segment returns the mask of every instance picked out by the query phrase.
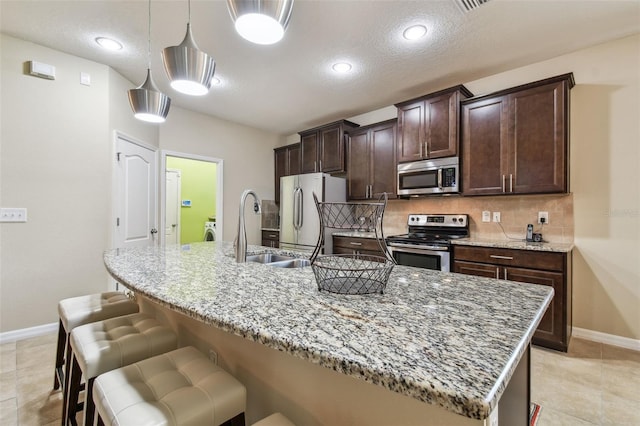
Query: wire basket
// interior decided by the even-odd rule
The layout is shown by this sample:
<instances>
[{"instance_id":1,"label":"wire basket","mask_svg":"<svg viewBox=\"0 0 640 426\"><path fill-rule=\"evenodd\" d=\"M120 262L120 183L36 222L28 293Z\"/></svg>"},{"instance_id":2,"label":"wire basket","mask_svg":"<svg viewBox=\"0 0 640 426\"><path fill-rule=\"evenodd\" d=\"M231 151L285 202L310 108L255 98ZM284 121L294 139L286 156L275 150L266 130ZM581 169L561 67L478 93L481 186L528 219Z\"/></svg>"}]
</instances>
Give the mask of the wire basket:
<instances>
[{"instance_id":1,"label":"wire basket","mask_svg":"<svg viewBox=\"0 0 640 426\"><path fill-rule=\"evenodd\" d=\"M383 293L394 265L392 261L382 256L362 255L355 255L351 254L343 255L319 255L311 265L314 273L319 290L342 294L360 294Z\"/></svg>"}]
</instances>

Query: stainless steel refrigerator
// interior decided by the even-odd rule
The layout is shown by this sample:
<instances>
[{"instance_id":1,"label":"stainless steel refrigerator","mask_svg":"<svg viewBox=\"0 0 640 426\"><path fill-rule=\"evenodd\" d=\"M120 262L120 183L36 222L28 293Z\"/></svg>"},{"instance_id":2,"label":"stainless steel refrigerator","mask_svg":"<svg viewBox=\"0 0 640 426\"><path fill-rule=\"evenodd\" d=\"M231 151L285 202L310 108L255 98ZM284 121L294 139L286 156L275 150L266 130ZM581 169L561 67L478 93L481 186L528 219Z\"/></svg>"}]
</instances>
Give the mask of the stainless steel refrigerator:
<instances>
[{"instance_id":1,"label":"stainless steel refrigerator","mask_svg":"<svg viewBox=\"0 0 640 426\"><path fill-rule=\"evenodd\" d=\"M311 173L281 177L280 187L281 191L280 198L280 248L297 250L312 251L316 246L320 231L320 222L317 210L313 198L313 192L320 202L346 202L346 179L336 177L323 173ZM326 228L324 254L332 254L332 239L331 235L335 230Z\"/></svg>"}]
</instances>

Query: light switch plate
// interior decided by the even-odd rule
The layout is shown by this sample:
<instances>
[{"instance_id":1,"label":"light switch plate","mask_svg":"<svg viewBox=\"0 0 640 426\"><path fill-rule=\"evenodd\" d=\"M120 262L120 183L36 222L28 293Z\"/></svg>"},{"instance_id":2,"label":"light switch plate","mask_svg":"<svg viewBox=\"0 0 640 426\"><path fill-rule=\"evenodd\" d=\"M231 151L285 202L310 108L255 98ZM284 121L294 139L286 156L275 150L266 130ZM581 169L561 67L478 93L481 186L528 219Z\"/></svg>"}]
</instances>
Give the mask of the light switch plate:
<instances>
[{"instance_id":1,"label":"light switch plate","mask_svg":"<svg viewBox=\"0 0 640 426\"><path fill-rule=\"evenodd\" d=\"M0 208L0 222L27 222L27 208Z\"/></svg>"},{"instance_id":2,"label":"light switch plate","mask_svg":"<svg viewBox=\"0 0 640 426\"><path fill-rule=\"evenodd\" d=\"M491 212L489 211L482 211L482 222L491 222Z\"/></svg>"}]
</instances>

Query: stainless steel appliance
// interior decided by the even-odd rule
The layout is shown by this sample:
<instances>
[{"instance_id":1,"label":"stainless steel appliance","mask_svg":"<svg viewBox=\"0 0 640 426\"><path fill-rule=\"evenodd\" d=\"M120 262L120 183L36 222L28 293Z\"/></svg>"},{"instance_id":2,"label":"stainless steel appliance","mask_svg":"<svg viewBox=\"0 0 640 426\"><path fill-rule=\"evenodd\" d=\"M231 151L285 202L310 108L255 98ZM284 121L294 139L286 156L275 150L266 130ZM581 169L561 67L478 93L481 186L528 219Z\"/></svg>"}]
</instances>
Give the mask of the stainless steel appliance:
<instances>
[{"instance_id":1,"label":"stainless steel appliance","mask_svg":"<svg viewBox=\"0 0 640 426\"><path fill-rule=\"evenodd\" d=\"M320 202L346 202L346 180L322 173L305 174L281 177L280 186L281 191L280 200L280 248L313 251L318 241L320 230L320 221L313 197L314 192ZM324 253L332 254L332 229L326 229Z\"/></svg>"},{"instance_id":2,"label":"stainless steel appliance","mask_svg":"<svg viewBox=\"0 0 640 426\"><path fill-rule=\"evenodd\" d=\"M398 186L397 191L398 196L412 196L434 194L447 194L459 192L459 161L458 157L447 157L438 159L418 161L398 164L397 169L398 176L397 183Z\"/></svg>"},{"instance_id":3,"label":"stainless steel appliance","mask_svg":"<svg viewBox=\"0 0 640 426\"><path fill-rule=\"evenodd\" d=\"M449 272L451 260L451 239L469 237L468 214L409 214L408 219L408 234L386 237L386 242L392 254L398 265L410 266Z\"/></svg>"}]
</instances>

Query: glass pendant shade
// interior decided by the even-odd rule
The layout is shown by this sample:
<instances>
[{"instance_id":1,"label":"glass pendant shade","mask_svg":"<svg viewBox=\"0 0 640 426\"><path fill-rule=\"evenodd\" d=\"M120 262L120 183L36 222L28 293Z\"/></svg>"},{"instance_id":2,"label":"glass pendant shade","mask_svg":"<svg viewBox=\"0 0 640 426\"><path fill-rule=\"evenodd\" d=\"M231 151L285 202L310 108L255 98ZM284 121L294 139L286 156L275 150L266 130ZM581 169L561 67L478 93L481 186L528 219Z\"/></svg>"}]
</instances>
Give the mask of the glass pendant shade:
<instances>
[{"instance_id":1,"label":"glass pendant shade","mask_svg":"<svg viewBox=\"0 0 640 426\"><path fill-rule=\"evenodd\" d=\"M282 39L290 19L293 4L293 0L227 0L228 8L232 18L235 23L235 29L245 39L253 43L267 45L276 43Z\"/></svg>"},{"instance_id":2,"label":"glass pendant shade","mask_svg":"<svg viewBox=\"0 0 640 426\"><path fill-rule=\"evenodd\" d=\"M190 24L187 24L187 31L184 39L180 45L165 48L162 52L163 63L172 88L179 92L190 95L201 96L206 94L212 86L215 69L215 62L212 57L198 48L192 36Z\"/></svg>"},{"instance_id":3,"label":"glass pendant shade","mask_svg":"<svg viewBox=\"0 0 640 426\"><path fill-rule=\"evenodd\" d=\"M147 77L144 83L136 89L130 89L128 92L129 102L134 113L134 117L140 120L153 123L161 123L165 121L169 111L171 102L170 98L159 90L153 80L150 68L147 71Z\"/></svg>"}]
</instances>

